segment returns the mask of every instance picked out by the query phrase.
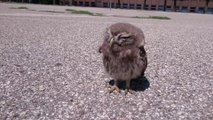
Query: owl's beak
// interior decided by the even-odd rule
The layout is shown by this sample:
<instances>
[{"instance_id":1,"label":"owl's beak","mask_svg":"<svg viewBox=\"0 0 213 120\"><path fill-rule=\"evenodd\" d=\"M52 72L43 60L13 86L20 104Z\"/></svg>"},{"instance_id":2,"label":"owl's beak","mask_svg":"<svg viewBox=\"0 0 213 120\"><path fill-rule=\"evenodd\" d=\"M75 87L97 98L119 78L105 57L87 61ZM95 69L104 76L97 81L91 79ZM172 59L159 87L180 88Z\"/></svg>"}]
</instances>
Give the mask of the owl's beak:
<instances>
[{"instance_id":1,"label":"owl's beak","mask_svg":"<svg viewBox=\"0 0 213 120\"><path fill-rule=\"evenodd\" d=\"M113 43L114 43L114 39L112 37L110 40L109 46L112 47Z\"/></svg>"}]
</instances>

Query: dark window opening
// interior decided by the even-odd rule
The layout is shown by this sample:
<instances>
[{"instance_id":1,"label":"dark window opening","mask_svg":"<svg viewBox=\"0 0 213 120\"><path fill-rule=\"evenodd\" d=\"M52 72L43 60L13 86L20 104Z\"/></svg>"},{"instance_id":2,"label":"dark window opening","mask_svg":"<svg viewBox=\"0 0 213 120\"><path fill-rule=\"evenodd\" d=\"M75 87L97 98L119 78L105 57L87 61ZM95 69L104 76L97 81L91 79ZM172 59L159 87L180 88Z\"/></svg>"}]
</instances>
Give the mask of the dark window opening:
<instances>
[{"instance_id":1,"label":"dark window opening","mask_svg":"<svg viewBox=\"0 0 213 120\"><path fill-rule=\"evenodd\" d=\"M145 10L148 10L149 9L149 5L145 5Z\"/></svg>"},{"instance_id":2,"label":"dark window opening","mask_svg":"<svg viewBox=\"0 0 213 120\"><path fill-rule=\"evenodd\" d=\"M128 4L124 3L123 4L122 8L128 8Z\"/></svg>"},{"instance_id":3,"label":"dark window opening","mask_svg":"<svg viewBox=\"0 0 213 120\"><path fill-rule=\"evenodd\" d=\"M120 4L116 3L116 8L120 8Z\"/></svg>"},{"instance_id":4,"label":"dark window opening","mask_svg":"<svg viewBox=\"0 0 213 120\"><path fill-rule=\"evenodd\" d=\"M199 7L198 10L199 13L203 13L204 11L204 7Z\"/></svg>"},{"instance_id":5,"label":"dark window opening","mask_svg":"<svg viewBox=\"0 0 213 120\"><path fill-rule=\"evenodd\" d=\"M73 1L73 5L77 6L75 5L77 5L77 1Z\"/></svg>"},{"instance_id":6,"label":"dark window opening","mask_svg":"<svg viewBox=\"0 0 213 120\"><path fill-rule=\"evenodd\" d=\"M181 11L184 12L188 12L188 8L185 6L183 6Z\"/></svg>"},{"instance_id":7,"label":"dark window opening","mask_svg":"<svg viewBox=\"0 0 213 120\"><path fill-rule=\"evenodd\" d=\"M159 5L158 8L158 10L163 11L164 10L164 6L163 5Z\"/></svg>"},{"instance_id":8,"label":"dark window opening","mask_svg":"<svg viewBox=\"0 0 213 120\"><path fill-rule=\"evenodd\" d=\"M108 3L104 2L103 5L103 7L107 8L108 7Z\"/></svg>"},{"instance_id":9,"label":"dark window opening","mask_svg":"<svg viewBox=\"0 0 213 120\"><path fill-rule=\"evenodd\" d=\"M79 6L84 6L83 2L81 0L79 3Z\"/></svg>"},{"instance_id":10,"label":"dark window opening","mask_svg":"<svg viewBox=\"0 0 213 120\"><path fill-rule=\"evenodd\" d=\"M196 7L190 7L190 12L196 12Z\"/></svg>"},{"instance_id":11,"label":"dark window opening","mask_svg":"<svg viewBox=\"0 0 213 120\"><path fill-rule=\"evenodd\" d=\"M171 6L166 6L166 11L171 11L171 9L172 11Z\"/></svg>"},{"instance_id":12,"label":"dark window opening","mask_svg":"<svg viewBox=\"0 0 213 120\"><path fill-rule=\"evenodd\" d=\"M156 10L156 5L151 5L151 10Z\"/></svg>"},{"instance_id":13,"label":"dark window opening","mask_svg":"<svg viewBox=\"0 0 213 120\"><path fill-rule=\"evenodd\" d=\"M130 9L135 9L135 4L130 4Z\"/></svg>"},{"instance_id":14,"label":"dark window opening","mask_svg":"<svg viewBox=\"0 0 213 120\"><path fill-rule=\"evenodd\" d=\"M213 8L208 8L207 13L209 13L213 14Z\"/></svg>"},{"instance_id":15,"label":"dark window opening","mask_svg":"<svg viewBox=\"0 0 213 120\"><path fill-rule=\"evenodd\" d=\"M142 5L141 4L137 4L136 7L136 9L141 9Z\"/></svg>"},{"instance_id":16,"label":"dark window opening","mask_svg":"<svg viewBox=\"0 0 213 120\"><path fill-rule=\"evenodd\" d=\"M176 6L176 11L179 11L180 7L178 6Z\"/></svg>"},{"instance_id":17,"label":"dark window opening","mask_svg":"<svg viewBox=\"0 0 213 120\"><path fill-rule=\"evenodd\" d=\"M93 7L97 7L96 6L95 2L91 2L91 6Z\"/></svg>"},{"instance_id":18,"label":"dark window opening","mask_svg":"<svg viewBox=\"0 0 213 120\"><path fill-rule=\"evenodd\" d=\"M111 8L114 8L115 7L113 2L112 4L111 2Z\"/></svg>"},{"instance_id":19,"label":"dark window opening","mask_svg":"<svg viewBox=\"0 0 213 120\"><path fill-rule=\"evenodd\" d=\"M85 2L85 6L89 6L89 2Z\"/></svg>"}]
</instances>

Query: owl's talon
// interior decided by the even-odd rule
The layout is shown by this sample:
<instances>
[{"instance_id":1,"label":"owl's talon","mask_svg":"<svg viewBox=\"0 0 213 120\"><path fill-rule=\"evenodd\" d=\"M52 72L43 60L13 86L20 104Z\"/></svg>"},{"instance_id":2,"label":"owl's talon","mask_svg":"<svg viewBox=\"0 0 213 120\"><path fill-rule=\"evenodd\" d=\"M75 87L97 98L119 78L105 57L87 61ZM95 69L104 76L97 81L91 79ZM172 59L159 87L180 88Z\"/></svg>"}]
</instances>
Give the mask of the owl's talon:
<instances>
[{"instance_id":1,"label":"owl's talon","mask_svg":"<svg viewBox=\"0 0 213 120\"><path fill-rule=\"evenodd\" d=\"M130 94L130 95L134 95L134 91L133 91L129 89L125 89L125 95Z\"/></svg>"},{"instance_id":2,"label":"owl's talon","mask_svg":"<svg viewBox=\"0 0 213 120\"><path fill-rule=\"evenodd\" d=\"M118 86L114 85L112 86L110 86L110 93L114 92L115 91L119 92L120 94L120 88L119 90Z\"/></svg>"}]
</instances>

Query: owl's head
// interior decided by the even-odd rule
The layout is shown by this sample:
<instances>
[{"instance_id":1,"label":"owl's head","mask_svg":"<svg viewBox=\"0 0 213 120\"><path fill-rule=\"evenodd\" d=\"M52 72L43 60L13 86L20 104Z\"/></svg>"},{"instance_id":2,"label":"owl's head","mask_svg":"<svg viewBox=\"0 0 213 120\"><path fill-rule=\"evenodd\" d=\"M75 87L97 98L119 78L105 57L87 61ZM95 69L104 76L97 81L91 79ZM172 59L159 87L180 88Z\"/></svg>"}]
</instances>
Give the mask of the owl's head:
<instances>
[{"instance_id":1,"label":"owl's head","mask_svg":"<svg viewBox=\"0 0 213 120\"><path fill-rule=\"evenodd\" d=\"M104 46L113 52L117 52L133 48L138 47L144 46L145 42L144 34L143 33L141 29L135 26L128 23L117 23L113 24L109 27L106 29L105 33L104 42Z\"/></svg>"},{"instance_id":2,"label":"owl's head","mask_svg":"<svg viewBox=\"0 0 213 120\"><path fill-rule=\"evenodd\" d=\"M131 33L125 31L123 32L118 32L112 33L110 29L107 29L106 33L105 40L108 44L111 49L116 51L118 51L114 49L116 49L125 47L134 45L135 41L135 36Z\"/></svg>"}]
</instances>

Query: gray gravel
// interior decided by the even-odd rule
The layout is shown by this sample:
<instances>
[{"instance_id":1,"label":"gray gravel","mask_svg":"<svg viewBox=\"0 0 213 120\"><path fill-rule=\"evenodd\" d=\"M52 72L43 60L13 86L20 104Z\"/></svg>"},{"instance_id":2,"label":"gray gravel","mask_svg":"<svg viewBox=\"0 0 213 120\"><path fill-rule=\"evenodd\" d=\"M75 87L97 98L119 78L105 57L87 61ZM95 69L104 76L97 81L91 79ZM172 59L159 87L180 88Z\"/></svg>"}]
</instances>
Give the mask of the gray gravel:
<instances>
[{"instance_id":1,"label":"gray gravel","mask_svg":"<svg viewBox=\"0 0 213 120\"><path fill-rule=\"evenodd\" d=\"M9 9L13 7L26 6L35 10L53 10L62 11L70 7L19 4L12 4L0 3L0 120L9 120L13 119L28 120L67 120L89 119L104 120L112 119L119 120L152 120L150 119L175 120L187 119L194 120L213 120L213 31L213 16L200 14L143 11L129 10L112 10L97 8L88 8L72 7L76 9L87 9L91 11L107 14L116 15L122 14L127 16L146 15L155 15L166 16L172 18L171 20L162 20L104 17L78 16L65 13L54 13L31 11L15 9ZM116 22L127 22L135 25L141 28L144 32L146 39L146 44L145 48L147 51L149 64L145 75L149 85L146 90L136 91L135 95L127 95L115 93L109 94L107 86L111 78L105 73L102 65L101 56L97 51L99 46L102 42L104 28Z\"/></svg>"}]
</instances>

